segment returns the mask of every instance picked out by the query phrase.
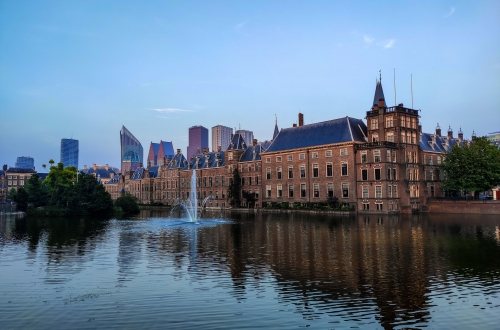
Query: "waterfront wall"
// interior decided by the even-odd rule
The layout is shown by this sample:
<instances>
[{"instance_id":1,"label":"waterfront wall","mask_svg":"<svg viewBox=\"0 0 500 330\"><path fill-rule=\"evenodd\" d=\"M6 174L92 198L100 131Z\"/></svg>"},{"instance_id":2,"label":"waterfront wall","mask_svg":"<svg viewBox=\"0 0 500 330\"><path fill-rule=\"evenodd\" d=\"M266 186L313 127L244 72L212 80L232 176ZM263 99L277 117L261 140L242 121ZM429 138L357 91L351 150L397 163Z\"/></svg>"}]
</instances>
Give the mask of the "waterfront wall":
<instances>
[{"instance_id":1,"label":"waterfront wall","mask_svg":"<svg viewBox=\"0 0 500 330\"><path fill-rule=\"evenodd\" d=\"M431 213L453 213L457 214L461 213L466 214L500 214L500 201L445 201L442 200L438 201L430 201L428 204L428 211Z\"/></svg>"}]
</instances>

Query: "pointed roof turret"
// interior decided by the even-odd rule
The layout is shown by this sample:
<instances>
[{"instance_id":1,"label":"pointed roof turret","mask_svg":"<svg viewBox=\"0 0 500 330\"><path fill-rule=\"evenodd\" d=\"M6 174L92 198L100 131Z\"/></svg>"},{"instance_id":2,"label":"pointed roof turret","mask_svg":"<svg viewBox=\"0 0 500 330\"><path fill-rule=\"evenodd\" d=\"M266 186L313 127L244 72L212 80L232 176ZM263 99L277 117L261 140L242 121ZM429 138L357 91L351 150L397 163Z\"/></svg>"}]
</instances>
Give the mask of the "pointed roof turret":
<instances>
[{"instance_id":1,"label":"pointed roof turret","mask_svg":"<svg viewBox=\"0 0 500 330\"><path fill-rule=\"evenodd\" d=\"M279 133L279 130L277 124L277 118L276 116L275 122L275 126L273 135L272 140L274 140Z\"/></svg>"},{"instance_id":2,"label":"pointed roof turret","mask_svg":"<svg viewBox=\"0 0 500 330\"><path fill-rule=\"evenodd\" d=\"M376 87L374 96L373 105L378 105L379 101L379 100L383 100L385 104L385 98L381 82L381 76L380 74L380 79L378 79L376 83Z\"/></svg>"}]
</instances>

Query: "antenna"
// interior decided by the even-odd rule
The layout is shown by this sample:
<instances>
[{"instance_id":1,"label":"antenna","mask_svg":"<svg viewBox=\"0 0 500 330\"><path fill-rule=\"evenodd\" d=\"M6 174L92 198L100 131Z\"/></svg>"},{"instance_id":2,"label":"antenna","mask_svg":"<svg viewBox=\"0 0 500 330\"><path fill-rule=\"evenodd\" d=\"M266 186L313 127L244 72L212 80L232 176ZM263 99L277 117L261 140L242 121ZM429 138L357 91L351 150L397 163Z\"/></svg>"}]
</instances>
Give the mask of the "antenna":
<instances>
[{"instance_id":1,"label":"antenna","mask_svg":"<svg viewBox=\"0 0 500 330\"><path fill-rule=\"evenodd\" d=\"M411 96L412 110L414 107L413 93L412 80L412 73L410 77L411 79Z\"/></svg>"},{"instance_id":2,"label":"antenna","mask_svg":"<svg viewBox=\"0 0 500 330\"><path fill-rule=\"evenodd\" d=\"M393 82L394 86L394 94L395 106L397 105L397 101L396 86L396 72L394 67L393 81L394 80Z\"/></svg>"}]
</instances>

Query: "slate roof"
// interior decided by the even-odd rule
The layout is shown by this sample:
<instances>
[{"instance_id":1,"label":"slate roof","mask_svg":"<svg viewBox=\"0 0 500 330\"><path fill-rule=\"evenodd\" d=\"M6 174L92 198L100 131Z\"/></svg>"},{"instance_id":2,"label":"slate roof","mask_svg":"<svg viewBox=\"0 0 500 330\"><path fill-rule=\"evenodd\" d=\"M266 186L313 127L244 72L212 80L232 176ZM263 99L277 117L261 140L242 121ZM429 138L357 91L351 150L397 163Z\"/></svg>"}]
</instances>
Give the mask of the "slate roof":
<instances>
[{"instance_id":1,"label":"slate roof","mask_svg":"<svg viewBox=\"0 0 500 330\"><path fill-rule=\"evenodd\" d=\"M170 141L161 141L160 143L163 147L164 152L166 157L170 156L173 157L175 153L174 152L173 143Z\"/></svg>"},{"instance_id":2,"label":"slate roof","mask_svg":"<svg viewBox=\"0 0 500 330\"><path fill-rule=\"evenodd\" d=\"M11 167L7 169L6 173L34 173L37 172L33 169L29 168L30 169L25 168L21 168Z\"/></svg>"},{"instance_id":3,"label":"slate roof","mask_svg":"<svg viewBox=\"0 0 500 330\"><path fill-rule=\"evenodd\" d=\"M122 175L120 174L113 177L113 178L109 180L106 184L116 184L120 182Z\"/></svg>"},{"instance_id":4,"label":"slate roof","mask_svg":"<svg viewBox=\"0 0 500 330\"><path fill-rule=\"evenodd\" d=\"M170 162L168 162L167 167L170 169L187 169L188 167L188 163L186 159L182 153L176 153Z\"/></svg>"},{"instance_id":5,"label":"slate roof","mask_svg":"<svg viewBox=\"0 0 500 330\"><path fill-rule=\"evenodd\" d=\"M457 138L450 139L446 136L438 136L434 134L426 133L422 133L420 140L420 148L424 151L429 152L446 153L450 151L455 145L460 144L458 145L465 143Z\"/></svg>"},{"instance_id":6,"label":"slate roof","mask_svg":"<svg viewBox=\"0 0 500 330\"><path fill-rule=\"evenodd\" d=\"M262 144L258 144L255 146L251 146L247 148L241 156L239 160L241 162L245 162L249 161L260 160L261 158L260 153L264 151L263 146Z\"/></svg>"},{"instance_id":7,"label":"slate roof","mask_svg":"<svg viewBox=\"0 0 500 330\"><path fill-rule=\"evenodd\" d=\"M346 142L366 142L366 135L367 129L364 120L347 117L296 127L282 129L265 152L273 152L301 148L341 143Z\"/></svg>"},{"instance_id":8,"label":"slate roof","mask_svg":"<svg viewBox=\"0 0 500 330\"><path fill-rule=\"evenodd\" d=\"M117 173L113 168L109 167L108 168L107 170L105 166L97 166L95 170L94 167L90 167L81 171L82 173L90 175L94 174L97 177L102 178L100 179L107 178L105 179L110 178L116 175Z\"/></svg>"},{"instance_id":9,"label":"slate roof","mask_svg":"<svg viewBox=\"0 0 500 330\"><path fill-rule=\"evenodd\" d=\"M380 80L377 80L377 82L374 96L373 105L377 105L379 100L382 99L385 101L385 99L381 82Z\"/></svg>"},{"instance_id":10,"label":"slate roof","mask_svg":"<svg viewBox=\"0 0 500 330\"><path fill-rule=\"evenodd\" d=\"M198 154L192 157L189 163L189 167L194 169L199 168L208 168L219 167L224 166L224 152L210 152L205 154Z\"/></svg>"},{"instance_id":11,"label":"slate roof","mask_svg":"<svg viewBox=\"0 0 500 330\"><path fill-rule=\"evenodd\" d=\"M236 134L233 134L231 141L227 149L228 150L243 150L247 148L247 146L243 138L239 133L234 133Z\"/></svg>"},{"instance_id":12,"label":"slate roof","mask_svg":"<svg viewBox=\"0 0 500 330\"><path fill-rule=\"evenodd\" d=\"M150 177L152 178L156 178L158 176L158 172L159 166L153 166L148 168L149 174Z\"/></svg>"},{"instance_id":13,"label":"slate roof","mask_svg":"<svg viewBox=\"0 0 500 330\"><path fill-rule=\"evenodd\" d=\"M274 140L279 133L278 124L277 126L277 121L276 121L273 135L272 139Z\"/></svg>"},{"instance_id":14,"label":"slate roof","mask_svg":"<svg viewBox=\"0 0 500 330\"><path fill-rule=\"evenodd\" d=\"M144 176L144 171L145 171L144 167L138 167L133 173L131 179L134 180L139 180L143 178Z\"/></svg>"},{"instance_id":15,"label":"slate roof","mask_svg":"<svg viewBox=\"0 0 500 330\"><path fill-rule=\"evenodd\" d=\"M155 156L157 156L160 146L160 144L159 143L155 143L151 142L151 147L153 148L153 152Z\"/></svg>"}]
</instances>

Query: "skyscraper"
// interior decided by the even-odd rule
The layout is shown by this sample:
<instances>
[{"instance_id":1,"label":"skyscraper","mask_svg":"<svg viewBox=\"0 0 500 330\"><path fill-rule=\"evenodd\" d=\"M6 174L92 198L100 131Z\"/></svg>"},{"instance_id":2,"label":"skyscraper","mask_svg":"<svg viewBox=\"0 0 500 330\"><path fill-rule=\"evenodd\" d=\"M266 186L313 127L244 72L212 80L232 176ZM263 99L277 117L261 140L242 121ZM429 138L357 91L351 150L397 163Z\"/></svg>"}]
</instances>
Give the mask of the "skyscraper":
<instances>
[{"instance_id":1,"label":"skyscraper","mask_svg":"<svg viewBox=\"0 0 500 330\"><path fill-rule=\"evenodd\" d=\"M137 138L123 125L120 131L121 157L121 173L126 173L132 171L143 165L143 148L141 144Z\"/></svg>"},{"instance_id":2,"label":"skyscraper","mask_svg":"<svg viewBox=\"0 0 500 330\"><path fill-rule=\"evenodd\" d=\"M189 159L206 148L208 148L208 129L202 126L193 126L189 128L189 144L187 148L187 158Z\"/></svg>"},{"instance_id":3,"label":"skyscraper","mask_svg":"<svg viewBox=\"0 0 500 330\"><path fill-rule=\"evenodd\" d=\"M249 146L253 145L253 141L254 137L253 132L248 130L247 130L240 129L235 131L235 134L240 134L243 138L247 146Z\"/></svg>"},{"instance_id":4,"label":"skyscraper","mask_svg":"<svg viewBox=\"0 0 500 330\"><path fill-rule=\"evenodd\" d=\"M23 156L19 156L21 157L17 157L15 168L28 169L34 169L34 159L31 157Z\"/></svg>"},{"instance_id":5,"label":"skyscraper","mask_svg":"<svg viewBox=\"0 0 500 330\"><path fill-rule=\"evenodd\" d=\"M231 141L231 137L233 132L232 128L221 125L217 125L217 126L212 127L212 151L217 152L219 147L220 147L222 151L225 151L229 145Z\"/></svg>"},{"instance_id":6,"label":"skyscraper","mask_svg":"<svg viewBox=\"0 0 500 330\"><path fill-rule=\"evenodd\" d=\"M60 162L66 167L72 166L78 169L79 146L79 141L74 139L67 139L61 139L60 158Z\"/></svg>"}]
</instances>

